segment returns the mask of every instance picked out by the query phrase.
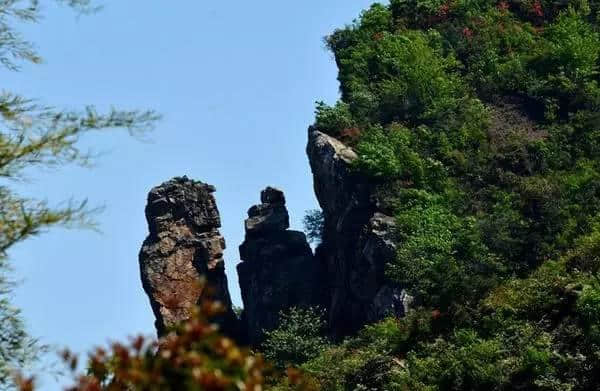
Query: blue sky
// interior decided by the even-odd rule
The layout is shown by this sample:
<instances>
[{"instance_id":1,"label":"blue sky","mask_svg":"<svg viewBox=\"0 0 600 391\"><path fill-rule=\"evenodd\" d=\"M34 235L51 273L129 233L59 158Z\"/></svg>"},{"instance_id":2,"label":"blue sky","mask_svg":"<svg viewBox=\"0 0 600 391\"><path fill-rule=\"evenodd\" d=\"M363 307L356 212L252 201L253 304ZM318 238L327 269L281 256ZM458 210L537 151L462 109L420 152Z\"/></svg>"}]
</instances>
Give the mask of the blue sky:
<instances>
[{"instance_id":1,"label":"blue sky","mask_svg":"<svg viewBox=\"0 0 600 391\"><path fill-rule=\"evenodd\" d=\"M105 211L97 217L102 232L55 230L20 245L11 252L16 277L22 281L14 300L22 308L30 331L47 343L85 353L94 346L138 332L153 334L153 317L139 278L137 255L147 230L143 212L148 189L174 176L185 175L215 185L228 248L225 255L230 288L235 303L241 303L235 266L239 261L237 247L243 239L243 221L249 206L258 202L259 191L267 185L279 186L286 192L293 228L300 229L303 211L317 207L305 150L307 126L312 122L315 100L334 102L339 94L335 65L321 38L354 19L370 0L240 1L180 1L104 0L105 10L91 17L77 17L67 9L46 3L46 15L41 24L25 28L26 37L36 42L46 62L39 66L25 66L21 73L3 72L3 88L64 108L76 109L91 103L100 108L152 108L165 115L148 143L138 142L121 131L109 135L91 134L81 146L102 154L93 170L78 167L30 172L28 183L13 184L26 194L58 203L69 198L88 198L91 205L105 205ZM53 390L61 387L46 378L40 389Z\"/></svg>"}]
</instances>

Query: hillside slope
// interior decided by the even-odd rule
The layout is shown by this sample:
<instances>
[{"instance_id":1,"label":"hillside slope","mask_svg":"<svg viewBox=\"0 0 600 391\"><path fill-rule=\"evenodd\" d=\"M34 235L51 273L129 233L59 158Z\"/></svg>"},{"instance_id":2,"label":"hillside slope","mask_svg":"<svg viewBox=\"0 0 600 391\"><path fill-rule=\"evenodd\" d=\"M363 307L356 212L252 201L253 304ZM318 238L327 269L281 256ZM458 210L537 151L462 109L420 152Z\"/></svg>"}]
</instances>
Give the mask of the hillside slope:
<instances>
[{"instance_id":1,"label":"hillside slope","mask_svg":"<svg viewBox=\"0 0 600 391\"><path fill-rule=\"evenodd\" d=\"M341 100L333 106L318 104L314 130L339 140L357 153L351 169L367 178L374 197L394 220L395 257L385 268L385 278L414 296L414 308L402 319L391 318L362 330L359 336L332 347L302 366L319 389L332 390L591 390L600 389L600 120L598 1L392 0L389 5L374 5L352 24L326 38L339 69Z\"/></svg>"}]
</instances>

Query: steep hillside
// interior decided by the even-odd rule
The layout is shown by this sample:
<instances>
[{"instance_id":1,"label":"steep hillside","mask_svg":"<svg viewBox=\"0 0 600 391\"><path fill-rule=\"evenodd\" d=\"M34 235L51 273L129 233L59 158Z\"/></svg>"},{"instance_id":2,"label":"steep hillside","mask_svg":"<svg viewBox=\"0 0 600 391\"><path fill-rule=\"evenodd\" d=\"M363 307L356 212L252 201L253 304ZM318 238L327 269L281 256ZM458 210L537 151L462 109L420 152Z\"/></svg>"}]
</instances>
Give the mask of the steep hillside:
<instances>
[{"instance_id":1,"label":"steep hillside","mask_svg":"<svg viewBox=\"0 0 600 391\"><path fill-rule=\"evenodd\" d=\"M341 99L334 107L319 103L314 130L339 140L357 156L350 164L350 172L364 177L374 206L393 218L394 258L384 266L384 280L414 297L413 307L403 319L393 318L367 327L355 338L331 348L303 366L320 389L451 390L589 390L600 389L600 109L598 12L600 5L595 1L444 1L392 0L389 5L373 5L354 23L334 32L326 40L339 68ZM324 252L331 243L331 235L343 222L333 222L325 206ZM347 255L336 262L352 262Z\"/></svg>"}]
</instances>

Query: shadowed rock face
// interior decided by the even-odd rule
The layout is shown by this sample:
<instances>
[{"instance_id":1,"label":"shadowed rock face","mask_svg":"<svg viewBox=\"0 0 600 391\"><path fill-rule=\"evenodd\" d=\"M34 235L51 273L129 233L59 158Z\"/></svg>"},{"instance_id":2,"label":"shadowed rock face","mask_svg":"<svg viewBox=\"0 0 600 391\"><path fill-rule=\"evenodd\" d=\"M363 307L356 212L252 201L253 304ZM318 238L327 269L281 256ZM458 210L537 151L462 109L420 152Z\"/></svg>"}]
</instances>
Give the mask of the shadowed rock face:
<instances>
[{"instance_id":1,"label":"shadowed rock face","mask_svg":"<svg viewBox=\"0 0 600 391\"><path fill-rule=\"evenodd\" d=\"M395 219L385 214L384 204L374 193L374 186L352 169L352 162L358 157L354 151L340 141L314 129L310 129L307 151L313 175L315 192L324 214L323 238L314 256L303 232L289 230L289 216L283 191L269 187L261 192L261 203L250 208L245 223L245 240L239 247L241 262L237 267L244 308L241 321L237 320L232 310L223 261L224 239L219 233L220 217L213 194L216 190L213 186L184 178L175 178L155 188L149 193L146 211L150 234L143 244L139 257L143 286L149 297L155 315L157 332L162 335L168 327L189 317L190 308L207 294L197 284L204 275L213 291L212 296L224 304L227 311L218 321L226 333L254 346L262 343L264 331L278 326L279 312L294 307L320 306L328 310L330 333L337 338L354 333L366 324L390 316L403 316L412 300L405 292L385 277L385 265L395 257L396 250L393 237Z\"/></svg>"},{"instance_id":2,"label":"shadowed rock face","mask_svg":"<svg viewBox=\"0 0 600 391\"><path fill-rule=\"evenodd\" d=\"M225 306L226 312L217 320L226 333L233 334L237 333L237 320L232 310L225 272L223 257L225 242L218 229L221 225L219 213L213 195L215 187L183 177L178 177L166 182L150 191L145 212L149 228L149 235L144 242L139 256L142 284L149 297L156 320L155 324L159 335L163 335L167 328L189 318L191 308L201 300L203 296L209 294ZM198 285L203 275L206 279L208 289L203 289Z\"/></svg>"},{"instance_id":3,"label":"shadowed rock face","mask_svg":"<svg viewBox=\"0 0 600 391\"><path fill-rule=\"evenodd\" d=\"M261 192L261 204L251 207L248 212L249 218L245 221L246 237L239 249L242 262L237 266L244 308L242 323L247 333L248 343L254 346L260 345L263 338L263 330L273 330L278 324L279 312L294 306L314 306L319 304L322 299L322 274L320 266L314 257L303 232L289 230L289 218L284 195L280 190L269 187Z\"/></svg>"},{"instance_id":4,"label":"shadowed rock face","mask_svg":"<svg viewBox=\"0 0 600 391\"><path fill-rule=\"evenodd\" d=\"M373 194L374 186L354 171L351 166L353 161L358 157L354 151L337 139L311 128L309 132L307 151L314 179L314 190L324 214L324 228L322 242L316 252L316 256L327 268L326 288L329 293L328 309L330 330L334 336L341 337L355 332L367 323L376 321L388 316L403 316L411 300L402 289L388 281L385 276L385 266L395 255L396 249L392 238L395 222L393 218L382 213L378 207L378 202Z\"/></svg>"}]
</instances>

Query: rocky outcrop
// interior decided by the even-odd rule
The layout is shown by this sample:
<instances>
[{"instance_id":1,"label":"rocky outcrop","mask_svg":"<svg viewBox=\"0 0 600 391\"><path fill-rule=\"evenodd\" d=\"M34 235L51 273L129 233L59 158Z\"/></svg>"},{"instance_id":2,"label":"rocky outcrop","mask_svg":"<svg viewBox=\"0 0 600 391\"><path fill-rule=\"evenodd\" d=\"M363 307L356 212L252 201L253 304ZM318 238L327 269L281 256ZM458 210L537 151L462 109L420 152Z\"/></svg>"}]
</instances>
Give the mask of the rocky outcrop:
<instances>
[{"instance_id":1,"label":"rocky outcrop","mask_svg":"<svg viewBox=\"0 0 600 391\"><path fill-rule=\"evenodd\" d=\"M314 257L306 239L305 233L289 230L289 217L282 191L269 187L261 192L261 204L253 206L248 211L248 218L245 222L246 237L239 249L242 262L237 267L244 308L242 316L242 323L247 333L248 344L258 346L262 340L264 330L270 330L278 326L279 312L294 306L311 306L320 305L322 298L322 275L320 266Z\"/></svg>"},{"instance_id":2,"label":"rocky outcrop","mask_svg":"<svg viewBox=\"0 0 600 391\"><path fill-rule=\"evenodd\" d=\"M156 320L155 324L159 335L163 335L167 328L188 318L192 307L207 295L221 302L225 308L225 313L216 320L228 334L237 334L237 318L233 312L225 272L223 253L225 242L218 229L221 225L219 212L213 195L215 187L180 176L150 190L145 211L149 229L149 234L143 244L139 256L142 284L149 297ZM207 283L204 287L199 283L204 275Z\"/></svg>"},{"instance_id":3,"label":"rocky outcrop","mask_svg":"<svg viewBox=\"0 0 600 391\"><path fill-rule=\"evenodd\" d=\"M393 218L381 212L377 198L374 194L374 185L352 169L352 162L358 157L354 151L340 141L315 129L310 128L307 152L314 179L314 190L324 214L324 226L322 242L316 252L317 257L327 268L327 289L330 298L328 304L329 324L332 334L339 337L353 333L366 324L390 315L403 316L410 302L410 297L399 287L387 280L385 276L385 266L394 256L396 250L392 236L395 222Z\"/></svg>"},{"instance_id":4,"label":"rocky outcrop","mask_svg":"<svg viewBox=\"0 0 600 391\"><path fill-rule=\"evenodd\" d=\"M372 183L353 169L352 164L358 157L353 149L333 137L310 128L307 150L314 181L314 189L323 212L324 222L322 242L313 254L303 232L289 230L289 216L283 191L269 187L261 192L261 203L250 208L245 223L245 240L239 247L241 262L237 267L244 309L239 323L232 310L224 270L223 253L225 242L219 232L220 220L214 197L214 187L184 178L176 178L153 189L149 194L146 212L150 233L140 252L140 265L143 285L150 298L159 334L171 325L187 318L191 307L207 294L197 284L203 275L213 289L213 296L225 304L227 311L219 321L226 332L254 346L258 346L263 341L264 331L277 327L280 311L295 307L319 306L327 310L329 329L334 338L354 333L366 324L390 316L404 316L413 299L404 290L387 279L385 275L386 264L395 257L394 219Z\"/></svg>"}]
</instances>

